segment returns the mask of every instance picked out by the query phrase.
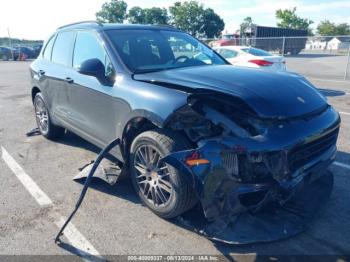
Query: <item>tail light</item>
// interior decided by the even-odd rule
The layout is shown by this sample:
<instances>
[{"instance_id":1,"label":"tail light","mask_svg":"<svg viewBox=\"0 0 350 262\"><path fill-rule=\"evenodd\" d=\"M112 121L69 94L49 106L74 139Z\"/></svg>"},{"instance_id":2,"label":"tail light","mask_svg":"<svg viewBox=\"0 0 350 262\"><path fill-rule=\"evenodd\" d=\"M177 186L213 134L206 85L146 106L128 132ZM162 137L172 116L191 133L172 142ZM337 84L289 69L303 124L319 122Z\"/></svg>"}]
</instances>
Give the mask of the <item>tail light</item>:
<instances>
[{"instance_id":1,"label":"tail light","mask_svg":"<svg viewBox=\"0 0 350 262\"><path fill-rule=\"evenodd\" d=\"M269 61L263 60L251 60L247 61L250 62L260 66L270 66L274 63Z\"/></svg>"}]
</instances>

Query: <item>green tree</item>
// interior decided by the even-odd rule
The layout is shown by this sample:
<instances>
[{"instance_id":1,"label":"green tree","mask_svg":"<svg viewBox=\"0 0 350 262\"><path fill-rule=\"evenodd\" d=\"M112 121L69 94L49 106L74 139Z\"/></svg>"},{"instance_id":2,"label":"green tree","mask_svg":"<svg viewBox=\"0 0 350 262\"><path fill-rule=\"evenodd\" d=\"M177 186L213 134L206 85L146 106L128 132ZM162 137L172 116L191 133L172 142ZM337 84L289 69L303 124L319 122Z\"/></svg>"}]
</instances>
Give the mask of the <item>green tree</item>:
<instances>
[{"instance_id":1,"label":"green tree","mask_svg":"<svg viewBox=\"0 0 350 262\"><path fill-rule=\"evenodd\" d=\"M346 35L350 34L350 25L346 23L337 24L333 23L328 20L324 20L319 23L317 27L317 33L324 36Z\"/></svg>"},{"instance_id":2,"label":"green tree","mask_svg":"<svg viewBox=\"0 0 350 262\"><path fill-rule=\"evenodd\" d=\"M174 5L169 7L171 24L178 28L187 32L192 35L199 37L199 36L212 37L220 35L220 34L224 27L224 23L222 19L211 9L204 9L204 6L195 1L186 1L184 2L178 2L174 3Z\"/></svg>"},{"instance_id":3,"label":"green tree","mask_svg":"<svg viewBox=\"0 0 350 262\"><path fill-rule=\"evenodd\" d=\"M317 32L318 34L326 36L327 35L329 36L336 35L336 25L328 20L323 20L325 21L321 21L317 27Z\"/></svg>"},{"instance_id":4,"label":"green tree","mask_svg":"<svg viewBox=\"0 0 350 262\"><path fill-rule=\"evenodd\" d=\"M203 5L195 1L186 1L182 3L177 1L174 5L169 7L169 12L170 10L172 24L176 27L187 32L192 35L198 36L200 31L202 31L203 23L203 16L204 10Z\"/></svg>"},{"instance_id":5,"label":"green tree","mask_svg":"<svg viewBox=\"0 0 350 262\"><path fill-rule=\"evenodd\" d=\"M122 0L112 0L109 2L105 2L102 6L101 10L100 11L96 13L96 19L101 22L116 23L123 23L126 18L127 12L127 3Z\"/></svg>"},{"instance_id":6,"label":"green tree","mask_svg":"<svg viewBox=\"0 0 350 262\"><path fill-rule=\"evenodd\" d=\"M224 30L225 24L223 20L219 15L215 13L213 9L209 8L208 8L204 10L204 18L203 16L204 22L204 27L202 28L203 32L207 38L212 38L220 36L222 31Z\"/></svg>"},{"instance_id":7,"label":"green tree","mask_svg":"<svg viewBox=\"0 0 350 262\"><path fill-rule=\"evenodd\" d=\"M240 25L240 29L241 33L244 33L246 29L252 25L253 21L251 17L246 17Z\"/></svg>"},{"instance_id":8,"label":"green tree","mask_svg":"<svg viewBox=\"0 0 350 262\"><path fill-rule=\"evenodd\" d=\"M350 33L350 25L346 23L340 23L342 24L338 24L336 27L336 34L339 35L349 35Z\"/></svg>"},{"instance_id":9,"label":"green tree","mask_svg":"<svg viewBox=\"0 0 350 262\"><path fill-rule=\"evenodd\" d=\"M141 7L135 6L136 7L132 7L128 12L128 22L132 24L146 24L145 19L145 11Z\"/></svg>"},{"instance_id":10,"label":"green tree","mask_svg":"<svg viewBox=\"0 0 350 262\"><path fill-rule=\"evenodd\" d=\"M168 14L167 9L163 8L155 7L150 8L144 9L145 15L145 20L147 24L161 24L163 25L168 24Z\"/></svg>"},{"instance_id":11,"label":"green tree","mask_svg":"<svg viewBox=\"0 0 350 262\"><path fill-rule=\"evenodd\" d=\"M305 18L302 18L296 15L296 7L292 8L294 9L283 9L285 10L280 9L276 10L277 26L283 28L301 29L306 30L310 30L309 26L313 23L313 21Z\"/></svg>"},{"instance_id":12,"label":"green tree","mask_svg":"<svg viewBox=\"0 0 350 262\"><path fill-rule=\"evenodd\" d=\"M168 22L168 14L166 9L164 8L153 7L151 8L146 8L144 9L140 7L134 7L129 10L128 15L128 22L134 24L167 24Z\"/></svg>"}]
</instances>

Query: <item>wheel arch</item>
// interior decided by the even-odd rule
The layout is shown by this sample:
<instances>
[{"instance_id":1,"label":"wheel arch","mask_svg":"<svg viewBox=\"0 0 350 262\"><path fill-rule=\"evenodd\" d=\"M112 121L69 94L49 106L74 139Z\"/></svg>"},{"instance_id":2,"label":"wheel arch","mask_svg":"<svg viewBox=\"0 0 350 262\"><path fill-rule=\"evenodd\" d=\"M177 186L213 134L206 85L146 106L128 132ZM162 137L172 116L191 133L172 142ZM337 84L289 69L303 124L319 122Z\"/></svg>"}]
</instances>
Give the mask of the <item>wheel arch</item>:
<instances>
[{"instance_id":1,"label":"wheel arch","mask_svg":"<svg viewBox=\"0 0 350 262\"><path fill-rule=\"evenodd\" d=\"M125 162L128 162L129 155L129 151L131 144L137 135L143 132L157 128L164 128L164 124L165 120L155 113L144 110L135 110L125 119L117 132L119 134L122 141L123 152L122 153Z\"/></svg>"},{"instance_id":2,"label":"wheel arch","mask_svg":"<svg viewBox=\"0 0 350 262\"><path fill-rule=\"evenodd\" d=\"M37 86L33 86L31 90L31 94L32 102L34 102L34 99L37 93L40 93L41 91Z\"/></svg>"}]
</instances>

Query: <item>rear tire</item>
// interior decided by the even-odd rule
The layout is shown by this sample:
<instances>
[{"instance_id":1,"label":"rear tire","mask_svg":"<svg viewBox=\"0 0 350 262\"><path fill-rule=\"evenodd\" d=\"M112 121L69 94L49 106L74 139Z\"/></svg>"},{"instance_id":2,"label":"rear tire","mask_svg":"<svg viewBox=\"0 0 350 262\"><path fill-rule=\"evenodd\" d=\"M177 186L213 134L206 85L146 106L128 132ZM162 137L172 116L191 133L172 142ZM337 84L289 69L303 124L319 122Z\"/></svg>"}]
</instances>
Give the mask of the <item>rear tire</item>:
<instances>
[{"instance_id":1,"label":"rear tire","mask_svg":"<svg viewBox=\"0 0 350 262\"><path fill-rule=\"evenodd\" d=\"M184 138L175 133L166 130L156 129L157 130L143 132L134 139L130 149L130 172L133 185L143 204L150 208L154 213L163 218L173 218L192 208L197 203L197 198L186 177L172 166L158 161L161 158L173 152L190 149Z\"/></svg>"},{"instance_id":2,"label":"rear tire","mask_svg":"<svg viewBox=\"0 0 350 262\"><path fill-rule=\"evenodd\" d=\"M51 121L50 115L43 97L41 93L40 92L35 95L34 102L34 106L36 118L37 125L41 134L45 137L51 140L57 139L63 135L65 131L65 129L56 125L54 125Z\"/></svg>"}]
</instances>

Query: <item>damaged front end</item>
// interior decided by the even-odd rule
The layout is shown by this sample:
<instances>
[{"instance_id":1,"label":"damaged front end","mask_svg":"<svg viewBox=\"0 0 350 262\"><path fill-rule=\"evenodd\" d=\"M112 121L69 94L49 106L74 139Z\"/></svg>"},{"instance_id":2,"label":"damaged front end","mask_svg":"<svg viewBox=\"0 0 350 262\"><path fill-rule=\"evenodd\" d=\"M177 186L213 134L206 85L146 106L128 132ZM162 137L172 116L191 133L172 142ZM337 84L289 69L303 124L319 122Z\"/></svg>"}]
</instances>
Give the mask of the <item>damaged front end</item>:
<instances>
[{"instance_id":1,"label":"damaged front end","mask_svg":"<svg viewBox=\"0 0 350 262\"><path fill-rule=\"evenodd\" d=\"M300 232L308 225L315 214L325 203L331 193L333 182L333 175L326 170L336 156L336 144L340 122L339 115L328 105L310 114L291 118L265 118L257 116L248 106L237 98L203 93L189 96L188 104L176 112L168 122L168 127L185 133L194 145L194 149L174 153L162 159L185 174L195 191L203 209L204 219L190 220L184 215L180 220L188 227L212 239L237 244L271 241L291 236Z\"/></svg>"}]
</instances>

